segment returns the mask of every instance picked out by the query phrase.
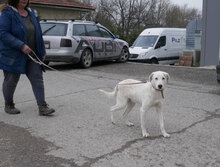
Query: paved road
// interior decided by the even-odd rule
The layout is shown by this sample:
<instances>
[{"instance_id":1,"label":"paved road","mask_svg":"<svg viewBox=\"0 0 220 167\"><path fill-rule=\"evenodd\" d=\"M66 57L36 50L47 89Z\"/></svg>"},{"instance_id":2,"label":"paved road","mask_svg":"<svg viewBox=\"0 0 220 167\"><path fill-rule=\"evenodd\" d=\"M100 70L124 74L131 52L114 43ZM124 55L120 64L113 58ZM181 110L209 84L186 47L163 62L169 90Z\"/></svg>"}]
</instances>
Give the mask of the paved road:
<instances>
[{"instance_id":1,"label":"paved road","mask_svg":"<svg viewBox=\"0 0 220 167\"><path fill-rule=\"evenodd\" d=\"M16 105L23 112L19 115L14 116L4 113L3 97L0 94L0 167L117 167L209 167L220 167L220 86L216 81L216 72L212 69L190 68L170 66L151 65L131 63L120 64L114 63L107 63L103 64L97 64L91 68L86 70L80 69L71 65L53 64L53 67L67 74L48 71L44 74L47 99L48 103L57 110L53 117L38 117L37 108L30 85L25 76L22 76L16 91L15 98ZM161 70L168 72L171 77L165 93L165 126L167 130L171 135L170 139L163 138L160 133L157 115L153 109L148 114L147 121L147 128L152 137L148 138L142 138L141 134L139 112L139 106L135 107L130 115L130 120L136 125L133 127L127 127L124 123L121 116L122 112L116 114L117 121L116 125L112 125L110 121L109 107L115 103L114 99L108 99L99 93L98 89L112 90L116 83L122 79L131 78L145 80L152 71ZM0 79L2 82L3 77L1 72Z\"/></svg>"}]
</instances>

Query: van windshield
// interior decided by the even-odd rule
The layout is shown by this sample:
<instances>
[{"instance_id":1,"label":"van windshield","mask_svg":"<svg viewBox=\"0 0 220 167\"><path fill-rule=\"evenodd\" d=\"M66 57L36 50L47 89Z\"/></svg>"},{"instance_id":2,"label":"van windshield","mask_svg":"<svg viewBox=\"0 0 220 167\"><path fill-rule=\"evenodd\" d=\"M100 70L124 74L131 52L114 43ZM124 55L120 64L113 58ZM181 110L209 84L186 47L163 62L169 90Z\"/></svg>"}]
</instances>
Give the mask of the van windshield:
<instances>
[{"instance_id":1,"label":"van windshield","mask_svg":"<svg viewBox=\"0 0 220 167\"><path fill-rule=\"evenodd\" d=\"M145 47L143 48L153 47L158 37L159 36L153 35L151 36L139 36L135 41L132 46L133 47Z\"/></svg>"}]
</instances>

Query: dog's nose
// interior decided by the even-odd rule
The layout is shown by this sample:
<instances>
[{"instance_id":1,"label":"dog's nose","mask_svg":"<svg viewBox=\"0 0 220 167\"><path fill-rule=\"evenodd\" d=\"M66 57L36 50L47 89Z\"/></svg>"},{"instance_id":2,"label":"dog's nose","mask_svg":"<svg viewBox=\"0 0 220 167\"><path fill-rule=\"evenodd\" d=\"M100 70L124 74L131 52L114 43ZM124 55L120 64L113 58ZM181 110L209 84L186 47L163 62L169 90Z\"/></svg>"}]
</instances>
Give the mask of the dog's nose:
<instances>
[{"instance_id":1,"label":"dog's nose","mask_svg":"<svg viewBox=\"0 0 220 167\"><path fill-rule=\"evenodd\" d=\"M159 87L157 88L162 89L163 85L161 84L157 86Z\"/></svg>"}]
</instances>

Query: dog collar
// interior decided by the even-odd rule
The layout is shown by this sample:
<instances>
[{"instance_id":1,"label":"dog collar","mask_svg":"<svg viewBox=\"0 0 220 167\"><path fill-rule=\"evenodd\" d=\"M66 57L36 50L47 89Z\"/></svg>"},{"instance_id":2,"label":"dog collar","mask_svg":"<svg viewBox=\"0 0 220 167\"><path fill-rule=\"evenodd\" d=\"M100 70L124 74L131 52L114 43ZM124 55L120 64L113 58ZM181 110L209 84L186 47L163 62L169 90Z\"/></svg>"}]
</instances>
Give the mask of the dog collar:
<instances>
[{"instance_id":1,"label":"dog collar","mask_svg":"<svg viewBox=\"0 0 220 167\"><path fill-rule=\"evenodd\" d=\"M156 91L160 91L161 93L162 98L164 99L164 95L163 90L157 89L154 87L153 87Z\"/></svg>"}]
</instances>

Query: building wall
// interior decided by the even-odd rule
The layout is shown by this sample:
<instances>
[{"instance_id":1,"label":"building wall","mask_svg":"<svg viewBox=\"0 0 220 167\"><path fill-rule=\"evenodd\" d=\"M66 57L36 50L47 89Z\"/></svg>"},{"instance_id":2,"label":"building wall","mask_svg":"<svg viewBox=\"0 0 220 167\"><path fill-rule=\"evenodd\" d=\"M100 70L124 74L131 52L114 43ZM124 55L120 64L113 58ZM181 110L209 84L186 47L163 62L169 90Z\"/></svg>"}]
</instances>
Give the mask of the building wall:
<instances>
[{"instance_id":1,"label":"building wall","mask_svg":"<svg viewBox=\"0 0 220 167\"><path fill-rule=\"evenodd\" d=\"M44 19L59 20L63 20L76 19L80 19L80 17L82 17L85 13L85 12L68 8L55 8L45 7L39 6L41 7L35 6L29 6L32 8L36 10L37 10L38 14L40 18L40 19Z\"/></svg>"},{"instance_id":2,"label":"building wall","mask_svg":"<svg viewBox=\"0 0 220 167\"><path fill-rule=\"evenodd\" d=\"M217 65L219 61L219 56L220 36L220 18L219 20L220 12L219 8L220 6L220 0L203 0L203 23L202 42L202 53L200 61L201 61L200 64L202 66L213 65Z\"/></svg>"}]
</instances>

